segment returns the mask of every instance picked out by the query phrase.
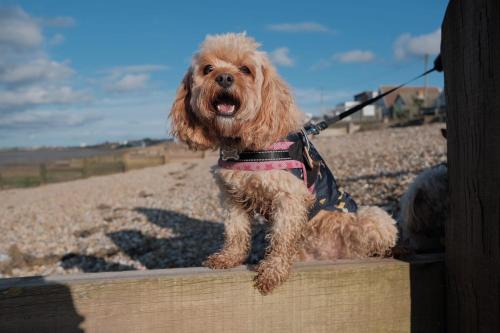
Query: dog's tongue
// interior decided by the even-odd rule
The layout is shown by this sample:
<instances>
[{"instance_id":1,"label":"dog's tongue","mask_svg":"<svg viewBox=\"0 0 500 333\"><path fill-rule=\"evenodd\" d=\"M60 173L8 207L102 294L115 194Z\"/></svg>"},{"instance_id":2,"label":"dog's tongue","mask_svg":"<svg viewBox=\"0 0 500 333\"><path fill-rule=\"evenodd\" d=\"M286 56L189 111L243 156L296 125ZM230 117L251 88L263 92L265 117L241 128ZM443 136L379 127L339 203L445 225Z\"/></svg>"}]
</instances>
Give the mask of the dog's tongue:
<instances>
[{"instance_id":1,"label":"dog's tongue","mask_svg":"<svg viewBox=\"0 0 500 333\"><path fill-rule=\"evenodd\" d=\"M230 104L218 104L217 106L217 110L221 113L228 114L232 113L234 110L235 106Z\"/></svg>"}]
</instances>

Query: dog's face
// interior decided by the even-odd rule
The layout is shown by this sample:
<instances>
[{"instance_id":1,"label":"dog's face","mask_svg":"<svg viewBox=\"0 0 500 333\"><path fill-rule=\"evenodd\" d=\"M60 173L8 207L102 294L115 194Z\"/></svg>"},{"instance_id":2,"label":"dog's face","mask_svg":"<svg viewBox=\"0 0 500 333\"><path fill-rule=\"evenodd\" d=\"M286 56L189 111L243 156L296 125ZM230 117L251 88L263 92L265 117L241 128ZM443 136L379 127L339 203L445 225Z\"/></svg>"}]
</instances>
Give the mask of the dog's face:
<instances>
[{"instance_id":1,"label":"dog's face","mask_svg":"<svg viewBox=\"0 0 500 333\"><path fill-rule=\"evenodd\" d=\"M227 34L223 35L208 36L202 45L200 51L193 57L193 61L179 89L171 112L172 132L175 136L189 144L191 148L199 149L216 148L227 138L237 139L244 148L255 148L271 144L297 126L297 112L288 89L278 76L264 53L258 50L259 45L252 39L242 34Z\"/></svg>"},{"instance_id":2,"label":"dog's face","mask_svg":"<svg viewBox=\"0 0 500 333\"><path fill-rule=\"evenodd\" d=\"M233 137L238 135L238 131L244 122L252 121L260 107L262 98L261 93L263 78L264 54L256 50L257 44L248 38L232 36L232 38L209 37L203 44L200 53L195 56L192 66L192 77L190 106L193 111L200 121L206 125L211 126L220 136Z\"/></svg>"}]
</instances>

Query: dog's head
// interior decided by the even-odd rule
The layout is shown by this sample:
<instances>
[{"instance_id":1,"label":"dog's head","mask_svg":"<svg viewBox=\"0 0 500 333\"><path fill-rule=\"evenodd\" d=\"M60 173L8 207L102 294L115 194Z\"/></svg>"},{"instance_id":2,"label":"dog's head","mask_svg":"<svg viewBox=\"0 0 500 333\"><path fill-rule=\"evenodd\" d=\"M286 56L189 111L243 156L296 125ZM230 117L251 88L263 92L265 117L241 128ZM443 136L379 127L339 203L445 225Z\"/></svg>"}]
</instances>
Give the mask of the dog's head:
<instances>
[{"instance_id":1,"label":"dog's head","mask_svg":"<svg viewBox=\"0 0 500 333\"><path fill-rule=\"evenodd\" d=\"M264 52L258 50L259 44L244 34L230 34L208 36L202 44L199 52L193 56L192 63L179 88L171 112L172 134L189 145L192 149L213 149L219 147L224 140L229 138L239 142L240 148L253 149L263 149L299 127L299 116L289 89L278 75Z\"/></svg>"}]
</instances>

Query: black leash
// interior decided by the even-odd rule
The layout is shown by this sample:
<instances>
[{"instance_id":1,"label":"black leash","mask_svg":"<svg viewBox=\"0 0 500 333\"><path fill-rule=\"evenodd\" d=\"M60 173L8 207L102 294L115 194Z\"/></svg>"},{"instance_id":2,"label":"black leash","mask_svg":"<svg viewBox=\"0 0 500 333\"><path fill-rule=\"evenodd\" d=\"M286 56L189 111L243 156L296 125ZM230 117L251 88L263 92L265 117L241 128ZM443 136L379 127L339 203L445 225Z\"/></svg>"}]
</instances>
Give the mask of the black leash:
<instances>
[{"instance_id":1,"label":"black leash","mask_svg":"<svg viewBox=\"0 0 500 333\"><path fill-rule=\"evenodd\" d=\"M440 72L443 70L441 58L441 55L438 55L434 62L434 67L431 69L413 78L406 82L383 93L375 97L369 99L327 120L322 121L316 124L311 124L305 127L306 133L316 135L333 124L345 118L362 109L368 105L372 104L386 96L391 93L405 86L410 83L427 75L435 71Z\"/></svg>"}]
</instances>

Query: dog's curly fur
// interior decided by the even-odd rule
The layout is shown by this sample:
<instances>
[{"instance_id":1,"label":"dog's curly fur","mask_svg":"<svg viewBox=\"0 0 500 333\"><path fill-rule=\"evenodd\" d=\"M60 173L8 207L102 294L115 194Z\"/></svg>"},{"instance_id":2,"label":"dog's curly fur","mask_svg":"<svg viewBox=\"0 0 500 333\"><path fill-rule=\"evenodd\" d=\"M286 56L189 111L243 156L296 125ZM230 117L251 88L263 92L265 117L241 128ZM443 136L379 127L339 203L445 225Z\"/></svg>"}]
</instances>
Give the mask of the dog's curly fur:
<instances>
[{"instance_id":1,"label":"dog's curly fur","mask_svg":"<svg viewBox=\"0 0 500 333\"><path fill-rule=\"evenodd\" d=\"M250 171L219 169L215 174L228 212L225 224L225 241L223 249L206 260L205 265L212 268L229 268L242 264L247 257L250 245L250 224L253 213L263 214L271 224L268 247L264 258L257 267L256 286L264 294L268 293L287 279L294 259L306 260L348 258L356 258L374 255L384 255L396 243L397 233L394 221L386 212L376 207L361 208L357 213L346 213L322 211L308 222L308 209L315 200L302 181L286 170ZM193 149L233 148L239 150L263 150L301 127L301 117L288 87L278 75L265 53L259 50L259 44L244 34L229 34L208 36L201 46L200 51L194 55L192 63L179 88L171 112L172 134L189 145ZM216 102L221 94L230 95L235 111L230 117L220 114ZM222 88L215 78L222 73L230 74L235 79L229 88Z\"/></svg>"},{"instance_id":2,"label":"dog's curly fur","mask_svg":"<svg viewBox=\"0 0 500 333\"><path fill-rule=\"evenodd\" d=\"M398 220L401 231L400 245L412 253L425 252L439 252L444 250L444 227L448 218L448 208L449 204L448 191L448 170L446 164L440 164L424 171L418 175L409 187L400 200L400 214Z\"/></svg>"}]
</instances>

